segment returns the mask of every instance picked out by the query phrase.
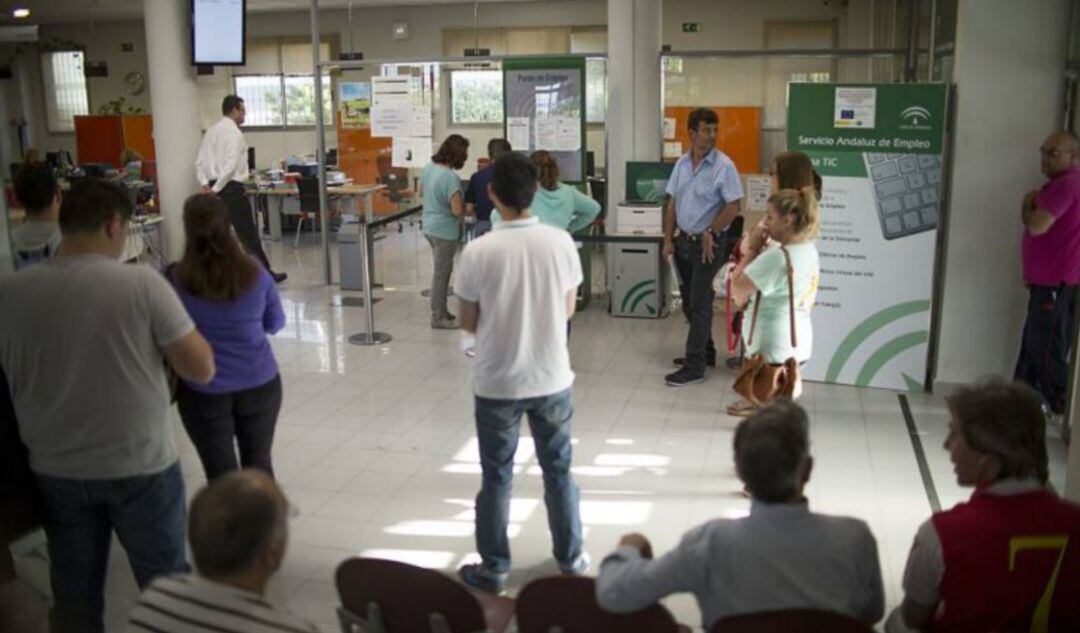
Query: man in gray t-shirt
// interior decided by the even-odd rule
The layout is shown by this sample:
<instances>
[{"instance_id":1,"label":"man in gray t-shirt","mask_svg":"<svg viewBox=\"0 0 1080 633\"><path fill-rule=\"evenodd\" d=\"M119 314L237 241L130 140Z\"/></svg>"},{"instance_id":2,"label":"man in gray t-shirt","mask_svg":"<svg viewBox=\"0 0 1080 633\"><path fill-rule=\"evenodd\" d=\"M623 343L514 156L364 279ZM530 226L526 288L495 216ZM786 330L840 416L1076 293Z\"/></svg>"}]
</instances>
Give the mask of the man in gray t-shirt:
<instances>
[{"instance_id":1,"label":"man in gray t-shirt","mask_svg":"<svg viewBox=\"0 0 1080 633\"><path fill-rule=\"evenodd\" d=\"M184 552L184 489L169 421L169 393L165 362L185 379L207 383L214 374L213 354L166 280L150 267L120 264L132 209L127 197L117 186L97 180L75 185L63 201L59 217L64 247L58 256L0 282L0 365L8 377L22 441L26 444L43 503L44 526L49 542L53 604L52 631L102 631L104 581L111 535L114 529L129 556L136 580L143 587L158 574L187 570Z\"/></svg>"},{"instance_id":2,"label":"man in gray t-shirt","mask_svg":"<svg viewBox=\"0 0 1080 633\"><path fill-rule=\"evenodd\" d=\"M617 550L603 561L597 581L597 600L602 607L615 612L633 612L675 592L692 592L700 608L705 630L710 630L718 620L735 615L791 609L816 609L842 614L873 625L884 613L884 593L875 539L864 521L847 517L822 515L810 511L803 493L813 464L808 452L807 417L803 409L791 401L780 401L762 409L739 424L735 432L734 447L736 469L752 498L749 516L739 519L716 519L687 532L674 550L654 562L650 542L639 534L624 535Z\"/></svg>"}]
</instances>

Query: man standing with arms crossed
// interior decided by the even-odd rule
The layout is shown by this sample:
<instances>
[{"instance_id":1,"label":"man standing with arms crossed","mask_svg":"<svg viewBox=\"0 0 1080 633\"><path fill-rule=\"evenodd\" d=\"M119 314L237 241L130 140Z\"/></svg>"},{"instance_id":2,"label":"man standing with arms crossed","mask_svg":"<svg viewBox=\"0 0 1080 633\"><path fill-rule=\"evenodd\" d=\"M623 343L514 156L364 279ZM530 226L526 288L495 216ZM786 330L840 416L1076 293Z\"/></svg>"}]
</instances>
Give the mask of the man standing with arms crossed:
<instances>
[{"instance_id":1,"label":"man standing with arms crossed","mask_svg":"<svg viewBox=\"0 0 1080 633\"><path fill-rule=\"evenodd\" d=\"M1039 189L1030 191L1024 198L1021 211L1023 227L1022 248L1023 279L1029 291L1028 312L1022 335L1021 349L1014 377L1034 387L1042 396L1045 408L1053 414L1062 414L1066 403L1072 325L1075 319L1077 285L1080 280L1080 166L1076 162L1080 148L1075 135L1062 131L1049 136L1041 146L1041 171L1050 180Z\"/></svg>"},{"instance_id":2,"label":"man standing with arms crossed","mask_svg":"<svg viewBox=\"0 0 1080 633\"><path fill-rule=\"evenodd\" d=\"M222 108L223 118L208 129L201 143L196 162L196 175L204 193L218 194L227 205L234 230L247 251L258 259L278 284L288 278L286 273L274 273L265 254L245 191L244 184L248 177L248 147L239 126L244 123L246 112L243 98L229 94L223 99Z\"/></svg>"},{"instance_id":3,"label":"man standing with arms crossed","mask_svg":"<svg viewBox=\"0 0 1080 633\"><path fill-rule=\"evenodd\" d=\"M739 201L743 196L742 186L734 163L727 155L715 149L719 123L716 113L703 107L690 112L688 123L691 151L676 162L666 190L669 196L664 217L663 257L673 256L681 279L680 292L684 314L690 323L684 357L674 360L681 368L665 377L666 385L677 387L704 381L705 365L716 366L716 349L712 339L713 299L712 281L720 267L727 259L735 241L724 232L740 211Z\"/></svg>"},{"instance_id":4,"label":"man standing with arms crossed","mask_svg":"<svg viewBox=\"0 0 1080 633\"><path fill-rule=\"evenodd\" d=\"M471 241L461 255L454 292L459 299L459 319L462 329L477 335L474 375L475 415L482 469L482 487L476 499L476 545L483 562L464 566L458 572L465 585L493 593L501 592L512 563L507 533L514 462L522 416L526 414L543 474L545 501L555 557L563 574L581 574L588 570L589 558L583 551L577 487L571 478L571 387L574 379L569 360L566 323L574 311L577 289L583 278L576 247L566 231L542 224L529 211L537 186L537 173L529 161L520 154L508 152L495 161L488 193L503 221L482 239Z\"/></svg>"}]
</instances>

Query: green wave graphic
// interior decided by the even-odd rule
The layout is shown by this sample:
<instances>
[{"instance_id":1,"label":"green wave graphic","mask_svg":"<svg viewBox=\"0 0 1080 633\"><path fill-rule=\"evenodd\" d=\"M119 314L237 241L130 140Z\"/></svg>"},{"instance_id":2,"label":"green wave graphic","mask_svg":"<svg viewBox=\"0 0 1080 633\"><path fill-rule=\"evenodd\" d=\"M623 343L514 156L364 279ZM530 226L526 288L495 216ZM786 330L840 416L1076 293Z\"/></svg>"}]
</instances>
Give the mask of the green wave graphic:
<instances>
[{"instance_id":1,"label":"green wave graphic","mask_svg":"<svg viewBox=\"0 0 1080 633\"><path fill-rule=\"evenodd\" d=\"M897 304L884 309L870 316L854 328L844 339L837 348L828 366L825 378L825 382L836 382L846 363L858 348L875 333L891 323L907 316L930 310L930 300L919 300Z\"/></svg>"},{"instance_id":2,"label":"green wave graphic","mask_svg":"<svg viewBox=\"0 0 1080 633\"><path fill-rule=\"evenodd\" d=\"M855 386L867 387L883 366L894 358L907 350L927 342L929 337L928 331L923 330L902 335L886 343L872 354L860 370L855 382Z\"/></svg>"},{"instance_id":3,"label":"green wave graphic","mask_svg":"<svg viewBox=\"0 0 1080 633\"><path fill-rule=\"evenodd\" d=\"M655 295L655 290L651 289L643 290L630 306L630 313L636 312L638 304L643 300L647 298ZM646 307L651 315L655 313L655 309L647 304Z\"/></svg>"},{"instance_id":4,"label":"green wave graphic","mask_svg":"<svg viewBox=\"0 0 1080 633\"><path fill-rule=\"evenodd\" d=\"M645 280L631 287L624 296L621 306L621 311L625 314L628 310L628 305L632 298L633 299L635 294L643 289L650 284L655 283L655 280Z\"/></svg>"}]
</instances>

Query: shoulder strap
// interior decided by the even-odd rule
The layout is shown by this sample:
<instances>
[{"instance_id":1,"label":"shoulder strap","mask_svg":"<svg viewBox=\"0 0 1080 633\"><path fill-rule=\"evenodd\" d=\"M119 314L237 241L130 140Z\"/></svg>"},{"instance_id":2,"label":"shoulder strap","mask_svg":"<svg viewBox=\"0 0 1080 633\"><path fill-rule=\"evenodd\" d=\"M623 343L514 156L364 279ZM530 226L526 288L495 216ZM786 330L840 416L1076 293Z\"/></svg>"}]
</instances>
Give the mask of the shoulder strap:
<instances>
[{"instance_id":1,"label":"shoulder strap","mask_svg":"<svg viewBox=\"0 0 1080 633\"><path fill-rule=\"evenodd\" d=\"M794 292L793 285L793 267L791 261L790 255L785 246L781 245L780 248L785 258L786 268L786 274L789 293L789 315L791 338L792 348L797 347L797 342L795 318Z\"/></svg>"}]
</instances>

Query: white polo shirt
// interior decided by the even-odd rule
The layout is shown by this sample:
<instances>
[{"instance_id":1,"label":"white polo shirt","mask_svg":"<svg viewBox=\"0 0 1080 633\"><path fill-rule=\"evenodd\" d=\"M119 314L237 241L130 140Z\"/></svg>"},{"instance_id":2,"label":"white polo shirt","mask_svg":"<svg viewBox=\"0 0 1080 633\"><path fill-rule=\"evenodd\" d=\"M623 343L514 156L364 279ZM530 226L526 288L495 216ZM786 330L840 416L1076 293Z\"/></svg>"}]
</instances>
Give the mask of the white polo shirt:
<instances>
[{"instance_id":1,"label":"white polo shirt","mask_svg":"<svg viewBox=\"0 0 1080 633\"><path fill-rule=\"evenodd\" d=\"M578 254L572 239L566 231L541 224L536 217L501 223L492 231L469 243L463 252L456 272L455 293L459 298L479 305L473 390L477 396L495 399L520 399L552 395L570 388L574 380L567 347L567 295L581 284L583 277Z\"/></svg>"}]
</instances>

